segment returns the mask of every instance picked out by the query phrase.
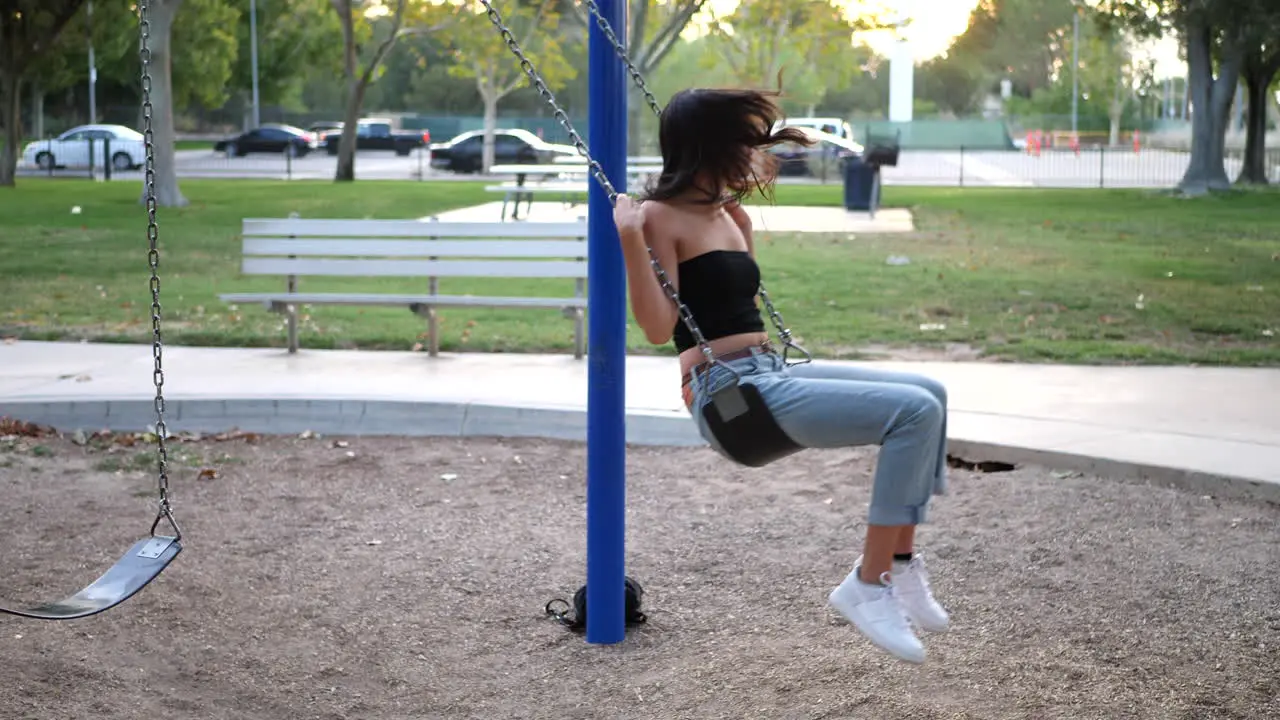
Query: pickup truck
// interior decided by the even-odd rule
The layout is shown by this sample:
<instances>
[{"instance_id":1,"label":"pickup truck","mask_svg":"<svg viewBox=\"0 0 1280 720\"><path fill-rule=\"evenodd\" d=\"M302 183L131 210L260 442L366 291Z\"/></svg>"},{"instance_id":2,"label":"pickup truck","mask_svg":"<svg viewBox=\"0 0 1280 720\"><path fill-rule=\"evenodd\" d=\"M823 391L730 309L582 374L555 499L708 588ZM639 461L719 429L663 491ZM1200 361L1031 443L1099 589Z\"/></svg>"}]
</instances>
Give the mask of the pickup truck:
<instances>
[{"instance_id":1,"label":"pickup truck","mask_svg":"<svg viewBox=\"0 0 1280 720\"><path fill-rule=\"evenodd\" d=\"M430 144L429 132L395 132L390 123L377 121L360 121L357 126L357 150L394 150L399 156L407 156L416 148ZM324 143L329 155L338 155L342 132L339 128L325 134Z\"/></svg>"}]
</instances>

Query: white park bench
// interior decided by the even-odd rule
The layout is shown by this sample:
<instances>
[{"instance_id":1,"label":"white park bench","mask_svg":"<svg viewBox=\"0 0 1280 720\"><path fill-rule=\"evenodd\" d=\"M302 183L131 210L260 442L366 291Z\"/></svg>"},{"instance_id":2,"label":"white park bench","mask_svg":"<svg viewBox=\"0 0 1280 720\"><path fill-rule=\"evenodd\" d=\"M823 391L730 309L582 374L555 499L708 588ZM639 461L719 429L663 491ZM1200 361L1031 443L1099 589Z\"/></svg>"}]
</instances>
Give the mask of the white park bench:
<instances>
[{"instance_id":1,"label":"white park bench","mask_svg":"<svg viewBox=\"0 0 1280 720\"><path fill-rule=\"evenodd\" d=\"M286 287L282 292L221 294L220 299L226 303L261 304L270 311L286 314L289 353L298 351L297 317L299 305L326 305L403 307L427 319L429 354L436 357L439 350L437 309L463 307L556 309L575 322L575 359L585 356L584 315L587 304L585 285L588 274L586 221L546 223L444 222L434 220L291 219L247 219L243 220L242 274L284 276ZM541 278L573 280L573 292L557 297L486 296L440 293L441 278ZM423 293L364 293L299 291L300 278L321 277L410 277L426 279Z\"/></svg>"}]
</instances>

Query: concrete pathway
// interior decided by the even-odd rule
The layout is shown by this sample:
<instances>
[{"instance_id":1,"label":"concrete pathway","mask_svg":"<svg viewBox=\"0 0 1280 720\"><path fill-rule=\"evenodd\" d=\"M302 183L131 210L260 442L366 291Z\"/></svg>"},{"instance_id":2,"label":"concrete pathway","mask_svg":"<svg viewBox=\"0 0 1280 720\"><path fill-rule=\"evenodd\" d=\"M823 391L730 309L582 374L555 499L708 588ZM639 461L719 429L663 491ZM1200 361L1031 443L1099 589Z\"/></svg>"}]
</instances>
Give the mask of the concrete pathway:
<instances>
[{"instance_id":1,"label":"concrete pathway","mask_svg":"<svg viewBox=\"0 0 1280 720\"><path fill-rule=\"evenodd\" d=\"M760 232L829 233L895 233L914 231L913 217L909 209L902 208L886 208L878 210L873 219L868 212L847 211L842 207L820 207L749 205L747 209L755 229ZM585 203L534 201L531 208L524 201L520 205L520 221L541 222L571 222L587 217L587 207ZM445 212L438 215L439 221L470 222L492 222L501 220L503 203L498 201Z\"/></svg>"},{"instance_id":2,"label":"concrete pathway","mask_svg":"<svg viewBox=\"0 0 1280 720\"><path fill-rule=\"evenodd\" d=\"M918 372L940 379L951 393L950 446L953 453L971 461L1035 462L1061 468L1140 478L1196 489L1203 494L1265 497L1280 503L1280 369L1153 367L1092 367L982 363L874 362L866 365ZM277 349L170 347L164 353L167 418L171 431L209 432L234 428L262 432L478 436L494 435L585 439L588 363L557 355L446 354L434 359L420 352L305 351L293 356ZM69 429L142 429L154 421L150 346L18 342L0 345L0 414ZM627 436L633 444L702 445L680 400L675 359L632 356L626 363Z\"/></svg>"}]
</instances>

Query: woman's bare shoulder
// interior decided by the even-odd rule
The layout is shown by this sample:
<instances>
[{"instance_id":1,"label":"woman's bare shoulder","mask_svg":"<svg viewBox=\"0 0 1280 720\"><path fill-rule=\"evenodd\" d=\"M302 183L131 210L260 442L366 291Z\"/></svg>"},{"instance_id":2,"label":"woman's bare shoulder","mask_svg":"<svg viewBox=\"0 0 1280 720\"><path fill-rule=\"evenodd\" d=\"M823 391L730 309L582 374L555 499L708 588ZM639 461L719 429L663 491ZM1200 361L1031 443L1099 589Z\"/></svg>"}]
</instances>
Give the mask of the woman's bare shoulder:
<instances>
[{"instance_id":1,"label":"woman's bare shoulder","mask_svg":"<svg viewBox=\"0 0 1280 720\"><path fill-rule=\"evenodd\" d=\"M642 210L646 241L656 251L664 251L669 248L673 250L679 246L682 232L682 224L680 220L680 211L664 201L647 200L640 206Z\"/></svg>"},{"instance_id":2,"label":"woman's bare shoulder","mask_svg":"<svg viewBox=\"0 0 1280 720\"><path fill-rule=\"evenodd\" d=\"M667 202L654 200L647 200L640 205L644 218L646 229L658 232L666 232L672 225L680 211Z\"/></svg>"}]
</instances>

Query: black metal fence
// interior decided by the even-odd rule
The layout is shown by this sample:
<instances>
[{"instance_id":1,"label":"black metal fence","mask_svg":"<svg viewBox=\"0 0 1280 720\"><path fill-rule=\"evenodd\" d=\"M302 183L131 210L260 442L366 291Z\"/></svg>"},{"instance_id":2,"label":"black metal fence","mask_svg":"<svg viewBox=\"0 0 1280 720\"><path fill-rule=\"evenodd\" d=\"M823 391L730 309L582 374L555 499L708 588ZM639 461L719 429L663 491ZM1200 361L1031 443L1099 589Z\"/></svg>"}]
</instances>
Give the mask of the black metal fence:
<instances>
[{"instance_id":1,"label":"black metal fence","mask_svg":"<svg viewBox=\"0 0 1280 720\"><path fill-rule=\"evenodd\" d=\"M896 166L882 169L882 182L887 185L974 187L1155 188L1176 186L1189 164L1190 153L1181 150L1087 147L1076 150L971 150L961 147L954 150L901 150ZM322 149L301 155L294 153L258 153L234 158L208 148L179 145L175 158L179 178L250 178L288 180L330 180L335 174L336 158ZM48 158L38 152L19 168L20 174L28 176L90 177L114 180L139 178L141 167L131 162L127 168L118 149L94 147L80 163L57 158L56 147L50 139ZM360 151L356 161L356 178L395 180L476 180L482 176L452 172L448 167L433 167L431 151L422 147L403 157L392 152ZM839 168L833 164L823 167L811 167L807 174L783 176L782 184L841 183ZM1280 148L1267 151L1264 168L1271 182L1280 184ZM1243 152L1228 148L1225 163L1228 177L1235 180L1243 165Z\"/></svg>"}]
</instances>

